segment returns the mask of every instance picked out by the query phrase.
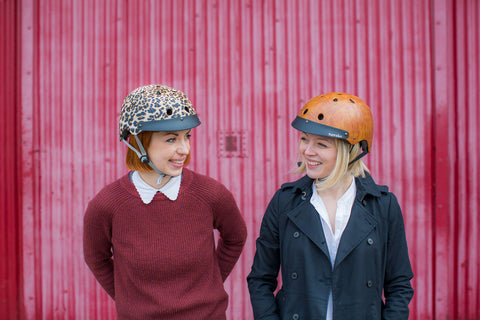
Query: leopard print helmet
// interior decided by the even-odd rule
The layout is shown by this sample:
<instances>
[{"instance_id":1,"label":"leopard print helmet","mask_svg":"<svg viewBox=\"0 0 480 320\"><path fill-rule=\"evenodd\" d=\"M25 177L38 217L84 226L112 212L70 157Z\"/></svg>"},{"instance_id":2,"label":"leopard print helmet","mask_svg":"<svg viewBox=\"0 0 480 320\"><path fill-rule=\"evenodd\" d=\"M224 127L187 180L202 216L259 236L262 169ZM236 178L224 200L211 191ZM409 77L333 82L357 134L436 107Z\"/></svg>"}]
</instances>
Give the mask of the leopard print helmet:
<instances>
[{"instance_id":1,"label":"leopard print helmet","mask_svg":"<svg viewBox=\"0 0 480 320\"><path fill-rule=\"evenodd\" d=\"M126 140L130 134L136 135L144 131L174 131L190 129L200 125L200 121L190 101L184 93L178 90L162 85L152 84L137 88L130 93L124 100L120 115L119 126L120 140Z\"/></svg>"}]
</instances>

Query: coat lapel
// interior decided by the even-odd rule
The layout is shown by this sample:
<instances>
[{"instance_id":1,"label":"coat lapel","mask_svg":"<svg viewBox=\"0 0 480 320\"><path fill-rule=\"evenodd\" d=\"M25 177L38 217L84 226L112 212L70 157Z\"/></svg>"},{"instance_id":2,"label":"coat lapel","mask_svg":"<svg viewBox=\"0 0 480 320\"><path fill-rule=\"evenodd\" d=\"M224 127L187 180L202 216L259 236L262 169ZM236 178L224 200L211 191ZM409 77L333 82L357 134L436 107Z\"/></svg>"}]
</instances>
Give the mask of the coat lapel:
<instances>
[{"instance_id":1,"label":"coat lapel","mask_svg":"<svg viewBox=\"0 0 480 320\"><path fill-rule=\"evenodd\" d=\"M309 201L304 201L303 203L287 214L288 217L315 245L319 247L324 254L329 258L329 253L322 227L319 215L315 209L310 203Z\"/></svg>"},{"instance_id":2,"label":"coat lapel","mask_svg":"<svg viewBox=\"0 0 480 320\"><path fill-rule=\"evenodd\" d=\"M335 261L335 269L345 258L375 227L377 223L374 217L370 215L368 211L361 205L358 198L353 205L350 218L340 241Z\"/></svg>"}]
</instances>

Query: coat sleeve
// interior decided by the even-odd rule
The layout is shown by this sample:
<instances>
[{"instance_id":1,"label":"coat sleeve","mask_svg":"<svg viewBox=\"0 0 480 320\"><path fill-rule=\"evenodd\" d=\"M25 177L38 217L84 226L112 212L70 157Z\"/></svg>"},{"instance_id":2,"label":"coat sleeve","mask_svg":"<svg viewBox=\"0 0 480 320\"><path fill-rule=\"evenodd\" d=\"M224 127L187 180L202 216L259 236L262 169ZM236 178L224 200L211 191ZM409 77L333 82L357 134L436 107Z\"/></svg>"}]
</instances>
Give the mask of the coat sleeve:
<instances>
[{"instance_id":1,"label":"coat sleeve","mask_svg":"<svg viewBox=\"0 0 480 320\"><path fill-rule=\"evenodd\" d=\"M114 274L113 259L111 237L111 216L100 206L95 205L99 202L94 199L89 203L84 217L83 240L83 244L84 258L87 265L90 269L98 282L113 299L115 298L114 281Z\"/></svg>"},{"instance_id":2,"label":"coat sleeve","mask_svg":"<svg viewBox=\"0 0 480 320\"><path fill-rule=\"evenodd\" d=\"M263 218L260 231L260 235L256 241L256 251L251 271L247 278L249 292L255 320L273 320L280 319L280 313L275 299L274 292L278 286L277 277L279 272L280 264L279 236L278 203L279 193L277 192L269 204Z\"/></svg>"},{"instance_id":3,"label":"coat sleeve","mask_svg":"<svg viewBox=\"0 0 480 320\"><path fill-rule=\"evenodd\" d=\"M246 225L234 198L230 191L227 190L224 186L220 186L220 190L218 194L221 195L213 208L215 213L214 228L218 230L220 236L218 240L216 252L220 270L224 282L231 272L239 258L241 254L246 241L247 233Z\"/></svg>"},{"instance_id":4,"label":"coat sleeve","mask_svg":"<svg viewBox=\"0 0 480 320\"><path fill-rule=\"evenodd\" d=\"M413 274L408 254L408 250L402 213L396 197L391 193L390 196L388 228L387 253L387 260L385 270L384 290L385 302L382 312L382 319L387 320L408 320L409 312L408 305L413 296L414 291L410 281L413 277Z\"/></svg>"}]
</instances>

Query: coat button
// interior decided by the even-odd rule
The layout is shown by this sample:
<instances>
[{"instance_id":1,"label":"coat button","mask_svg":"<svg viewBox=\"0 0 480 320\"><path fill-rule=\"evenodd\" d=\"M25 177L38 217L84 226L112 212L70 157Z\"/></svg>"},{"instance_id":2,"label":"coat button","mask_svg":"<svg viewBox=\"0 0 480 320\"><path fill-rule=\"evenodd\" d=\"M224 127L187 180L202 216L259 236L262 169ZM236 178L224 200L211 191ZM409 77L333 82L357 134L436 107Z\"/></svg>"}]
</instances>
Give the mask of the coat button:
<instances>
[{"instance_id":1,"label":"coat button","mask_svg":"<svg viewBox=\"0 0 480 320\"><path fill-rule=\"evenodd\" d=\"M295 280L296 279L298 278L297 272L296 274L295 272L291 274L291 278Z\"/></svg>"},{"instance_id":2,"label":"coat button","mask_svg":"<svg viewBox=\"0 0 480 320\"><path fill-rule=\"evenodd\" d=\"M298 238L300 234L299 233L298 231L297 231L293 233L293 237L296 238Z\"/></svg>"},{"instance_id":3,"label":"coat button","mask_svg":"<svg viewBox=\"0 0 480 320\"><path fill-rule=\"evenodd\" d=\"M300 318L298 314L293 314L292 316L292 320L298 320Z\"/></svg>"},{"instance_id":4,"label":"coat button","mask_svg":"<svg viewBox=\"0 0 480 320\"><path fill-rule=\"evenodd\" d=\"M367 287L372 287L373 283L370 279L367 283Z\"/></svg>"},{"instance_id":5,"label":"coat button","mask_svg":"<svg viewBox=\"0 0 480 320\"><path fill-rule=\"evenodd\" d=\"M368 238L367 241L368 244L371 245L374 243L373 239L372 238Z\"/></svg>"}]
</instances>

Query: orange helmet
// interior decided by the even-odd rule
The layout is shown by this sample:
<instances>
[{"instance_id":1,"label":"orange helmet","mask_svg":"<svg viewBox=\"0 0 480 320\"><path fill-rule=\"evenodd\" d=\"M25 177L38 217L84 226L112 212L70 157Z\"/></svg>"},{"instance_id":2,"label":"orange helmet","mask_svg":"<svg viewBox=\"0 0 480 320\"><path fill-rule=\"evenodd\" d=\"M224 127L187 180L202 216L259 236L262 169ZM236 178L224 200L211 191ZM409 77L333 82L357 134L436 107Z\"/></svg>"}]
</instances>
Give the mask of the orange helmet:
<instances>
[{"instance_id":1,"label":"orange helmet","mask_svg":"<svg viewBox=\"0 0 480 320\"><path fill-rule=\"evenodd\" d=\"M366 103L356 96L344 93L334 92L317 96L309 100L300 111L295 119L292 123L293 127L300 131L312 134L347 140L352 145L359 143L365 153L370 153L373 135L373 122L371 110Z\"/></svg>"}]
</instances>

